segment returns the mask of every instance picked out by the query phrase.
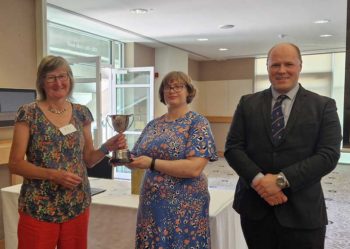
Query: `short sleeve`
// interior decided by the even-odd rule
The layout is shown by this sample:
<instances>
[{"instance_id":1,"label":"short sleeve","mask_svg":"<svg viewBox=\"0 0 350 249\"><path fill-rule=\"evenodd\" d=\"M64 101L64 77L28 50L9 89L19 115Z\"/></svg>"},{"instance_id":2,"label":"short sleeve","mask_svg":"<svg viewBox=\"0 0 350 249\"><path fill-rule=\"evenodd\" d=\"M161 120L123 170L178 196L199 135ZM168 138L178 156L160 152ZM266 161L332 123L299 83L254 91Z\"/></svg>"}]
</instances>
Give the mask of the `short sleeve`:
<instances>
[{"instance_id":1,"label":"short sleeve","mask_svg":"<svg viewBox=\"0 0 350 249\"><path fill-rule=\"evenodd\" d=\"M138 151L139 146L143 138L146 134L147 131L150 126L150 125L154 123L154 120L150 121L142 131L140 135L134 145L132 151L131 149L131 154L136 156L140 156L137 151Z\"/></svg>"},{"instance_id":2,"label":"short sleeve","mask_svg":"<svg viewBox=\"0 0 350 249\"><path fill-rule=\"evenodd\" d=\"M78 119L83 123L81 124L86 125L94 121L94 120L93 116L88 107L87 107L83 105L77 105L77 109L79 110L77 113Z\"/></svg>"},{"instance_id":3,"label":"short sleeve","mask_svg":"<svg viewBox=\"0 0 350 249\"><path fill-rule=\"evenodd\" d=\"M188 141L186 145L186 157L203 157L207 158L211 161L215 161L218 160L218 157L214 139L208 120L204 117L198 114L197 114L192 121L191 126L189 132L189 137Z\"/></svg>"},{"instance_id":4,"label":"short sleeve","mask_svg":"<svg viewBox=\"0 0 350 249\"><path fill-rule=\"evenodd\" d=\"M24 122L28 124L29 125L31 121L32 119L33 121L33 111L30 111L34 109L30 107L32 106L28 104L27 104L20 106L16 114L15 119L15 123L18 122Z\"/></svg>"}]
</instances>

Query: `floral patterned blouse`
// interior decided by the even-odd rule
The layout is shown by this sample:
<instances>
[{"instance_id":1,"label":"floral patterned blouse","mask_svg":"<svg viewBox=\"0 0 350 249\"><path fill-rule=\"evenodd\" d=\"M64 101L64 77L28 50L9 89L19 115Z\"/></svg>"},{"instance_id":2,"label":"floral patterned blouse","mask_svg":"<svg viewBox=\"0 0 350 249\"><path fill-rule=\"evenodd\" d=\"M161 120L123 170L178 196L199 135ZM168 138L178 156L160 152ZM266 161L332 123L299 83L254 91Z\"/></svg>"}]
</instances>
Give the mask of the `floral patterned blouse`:
<instances>
[{"instance_id":1,"label":"floral patterned blouse","mask_svg":"<svg viewBox=\"0 0 350 249\"><path fill-rule=\"evenodd\" d=\"M210 248L209 209L209 204L210 198L208 190L207 179L203 173L199 176L194 178L179 178L170 176L157 171L146 170L142 186L137 220L136 243L136 249L150 248L178 249L189 248L199 248L201 249ZM173 160L184 159L190 157L198 157L207 158L212 161L217 160L217 153L212 133L208 121L202 116L197 113L190 111L183 117L171 122L165 120L165 115L152 121L147 125L136 143L132 152L135 156L146 155L158 159Z\"/></svg>"},{"instance_id":2,"label":"floral patterned blouse","mask_svg":"<svg viewBox=\"0 0 350 249\"><path fill-rule=\"evenodd\" d=\"M24 105L19 108L15 121L18 122L26 122L29 126L30 132L30 136L26 154L28 161L38 167L69 171L78 175L83 179L82 183L72 190L67 189L48 180L29 179L25 178L20 192L19 203L19 210L39 220L43 221L59 223L67 221L81 214L90 204L91 200L89 183L85 164L83 160L83 150L84 144L83 127L93 121L92 115L87 107L77 104L72 104L72 115L70 123L78 130L65 136L64 136L57 127L50 122L38 106L37 102Z\"/></svg>"}]
</instances>

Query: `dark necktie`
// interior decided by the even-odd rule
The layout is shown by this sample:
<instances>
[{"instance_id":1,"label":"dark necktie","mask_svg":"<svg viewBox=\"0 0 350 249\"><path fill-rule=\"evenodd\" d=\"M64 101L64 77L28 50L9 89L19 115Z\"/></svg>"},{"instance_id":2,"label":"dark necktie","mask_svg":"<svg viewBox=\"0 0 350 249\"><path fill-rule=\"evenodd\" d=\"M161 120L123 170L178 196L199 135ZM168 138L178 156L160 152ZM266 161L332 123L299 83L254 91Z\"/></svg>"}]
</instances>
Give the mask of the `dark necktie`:
<instances>
[{"instance_id":1,"label":"dark necktie","mask_svg":"<svg viewBox=\"0 0 350 249\"><path fill-rule=\"evenodd\" d=\"M284 116L282 110L282 102L288 97L285 95L280 95L277 99L273 107L271 115L272 129L272 136L274 144L278 144L283 136L284 130L284 125L285 127L284 120Z\"/></svg>"}]
</instances>

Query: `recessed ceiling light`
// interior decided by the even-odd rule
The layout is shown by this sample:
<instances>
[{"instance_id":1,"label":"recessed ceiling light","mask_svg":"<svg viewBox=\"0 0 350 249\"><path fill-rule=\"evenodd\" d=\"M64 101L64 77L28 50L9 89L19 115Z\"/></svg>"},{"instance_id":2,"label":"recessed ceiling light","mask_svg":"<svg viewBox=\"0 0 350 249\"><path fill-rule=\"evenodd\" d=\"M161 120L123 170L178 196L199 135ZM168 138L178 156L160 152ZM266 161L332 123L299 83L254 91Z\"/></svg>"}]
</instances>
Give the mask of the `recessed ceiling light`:
<instances>
[{"instance_id":1,"label":"recessed ceiling light","mask_svg":"<svg viewBox=\"0 0 350 249\"><path fill-rule=\"evenodd\" d=\"M332 37L334 35L328 34L323 34L319 36L322 38Z\"/></svg>"},{"instance_id":2,"label":"recessed ceiling light","mask_svg":"<svg viewBox=\"0 0 350 249\"><path fill-rule=\"evenodd\" d=\"M328 19L320 19L322 20L317 20L313 22L316 24L323 24L328 23L331 21Z\"/></svg>"},{"instance_id":3,"label":"recessed ceiling light","mask_svg":"<svg viewBox=\"0 0 350 249\"><path fill-rule=\"evenodd\" d=\"M282 39L286 37L288 35L286 34L278 34L278 38Z\"/></svg>"},{"instance_id":4,"label":"recessed ceiling light","mask_svg":"<svg viewBox=\"0 0 350 249\"><path fill-rule=\"evenodd\" d=\"M220 24L219 29L230 29L236 27L233 25L228 24L226 25L221 25Z\"/></svg>"},{"instance_id":5,"label":"recessed ceiling light","mask_svg":"<svg viewBox=\"0 0 350 249\"><path fill-rule=\"evenodd\" d=\"M219 48L219 51L227 51L229 49L227 48Z\"/></svg>"},{"instance_id":6,"label":"recessed ceiling light","mask_svg":"<svg viewBox=\"0 0 350 249\"><path fill-rule=\"evenodd\" d=\"M208 41L208 38L198 38L197 41Z\"/></svg>"},{"instance_id":7,"label":"recessed ceiling light","mask_svg":"<svg viewBox=\"0 0 350 249\"><path fill-rule=\"evenodd\" d=\"M148 9L140 8L136 8L134 9L130 9L130 12L134 14L144 14L148 13L149 10Z\"/></svg>"}]
</instances>

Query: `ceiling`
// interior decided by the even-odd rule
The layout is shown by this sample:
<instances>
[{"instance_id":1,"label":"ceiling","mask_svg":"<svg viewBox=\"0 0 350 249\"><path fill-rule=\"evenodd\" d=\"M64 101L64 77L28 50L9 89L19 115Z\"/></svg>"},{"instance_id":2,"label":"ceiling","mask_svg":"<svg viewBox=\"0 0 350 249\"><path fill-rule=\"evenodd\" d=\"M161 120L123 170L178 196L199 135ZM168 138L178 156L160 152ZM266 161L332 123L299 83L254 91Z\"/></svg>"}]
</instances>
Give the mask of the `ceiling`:
<instances>
[{"instance_id":1,"label":"ceiling","mask_svg":"<svg viewBox=\"0 0 350 249\"><path fill-rule=\"evenodd\" d=\"M125 42L140 42L152 47L158 47L166 45L178 48L189 52L191 58L199 60L222 60L235 58L264 56L272 45L281 42L292 42L298 45L303 54L345 51L346 43L346 20L347 0L295 0L291 1L271 0L143 0L75 0L47 0L52 10L48 15L51 20L58 23L68 23L75 27ZM136 8L148 9L148 13L142 14L134 14L129 11ZM220 25L235 25L230 29L219 29ZM315 24L314 21L328 19L329 23ZM68 11L69 17L61 13L62 9ZM207 38L207 41L198 41L197 38ZM320 35L333 35L330 37L320 37ZM219 51L220 48L226 48L226 51ZM97 24L92 22L98 20Z\"/></svg>"}]
</instances>

